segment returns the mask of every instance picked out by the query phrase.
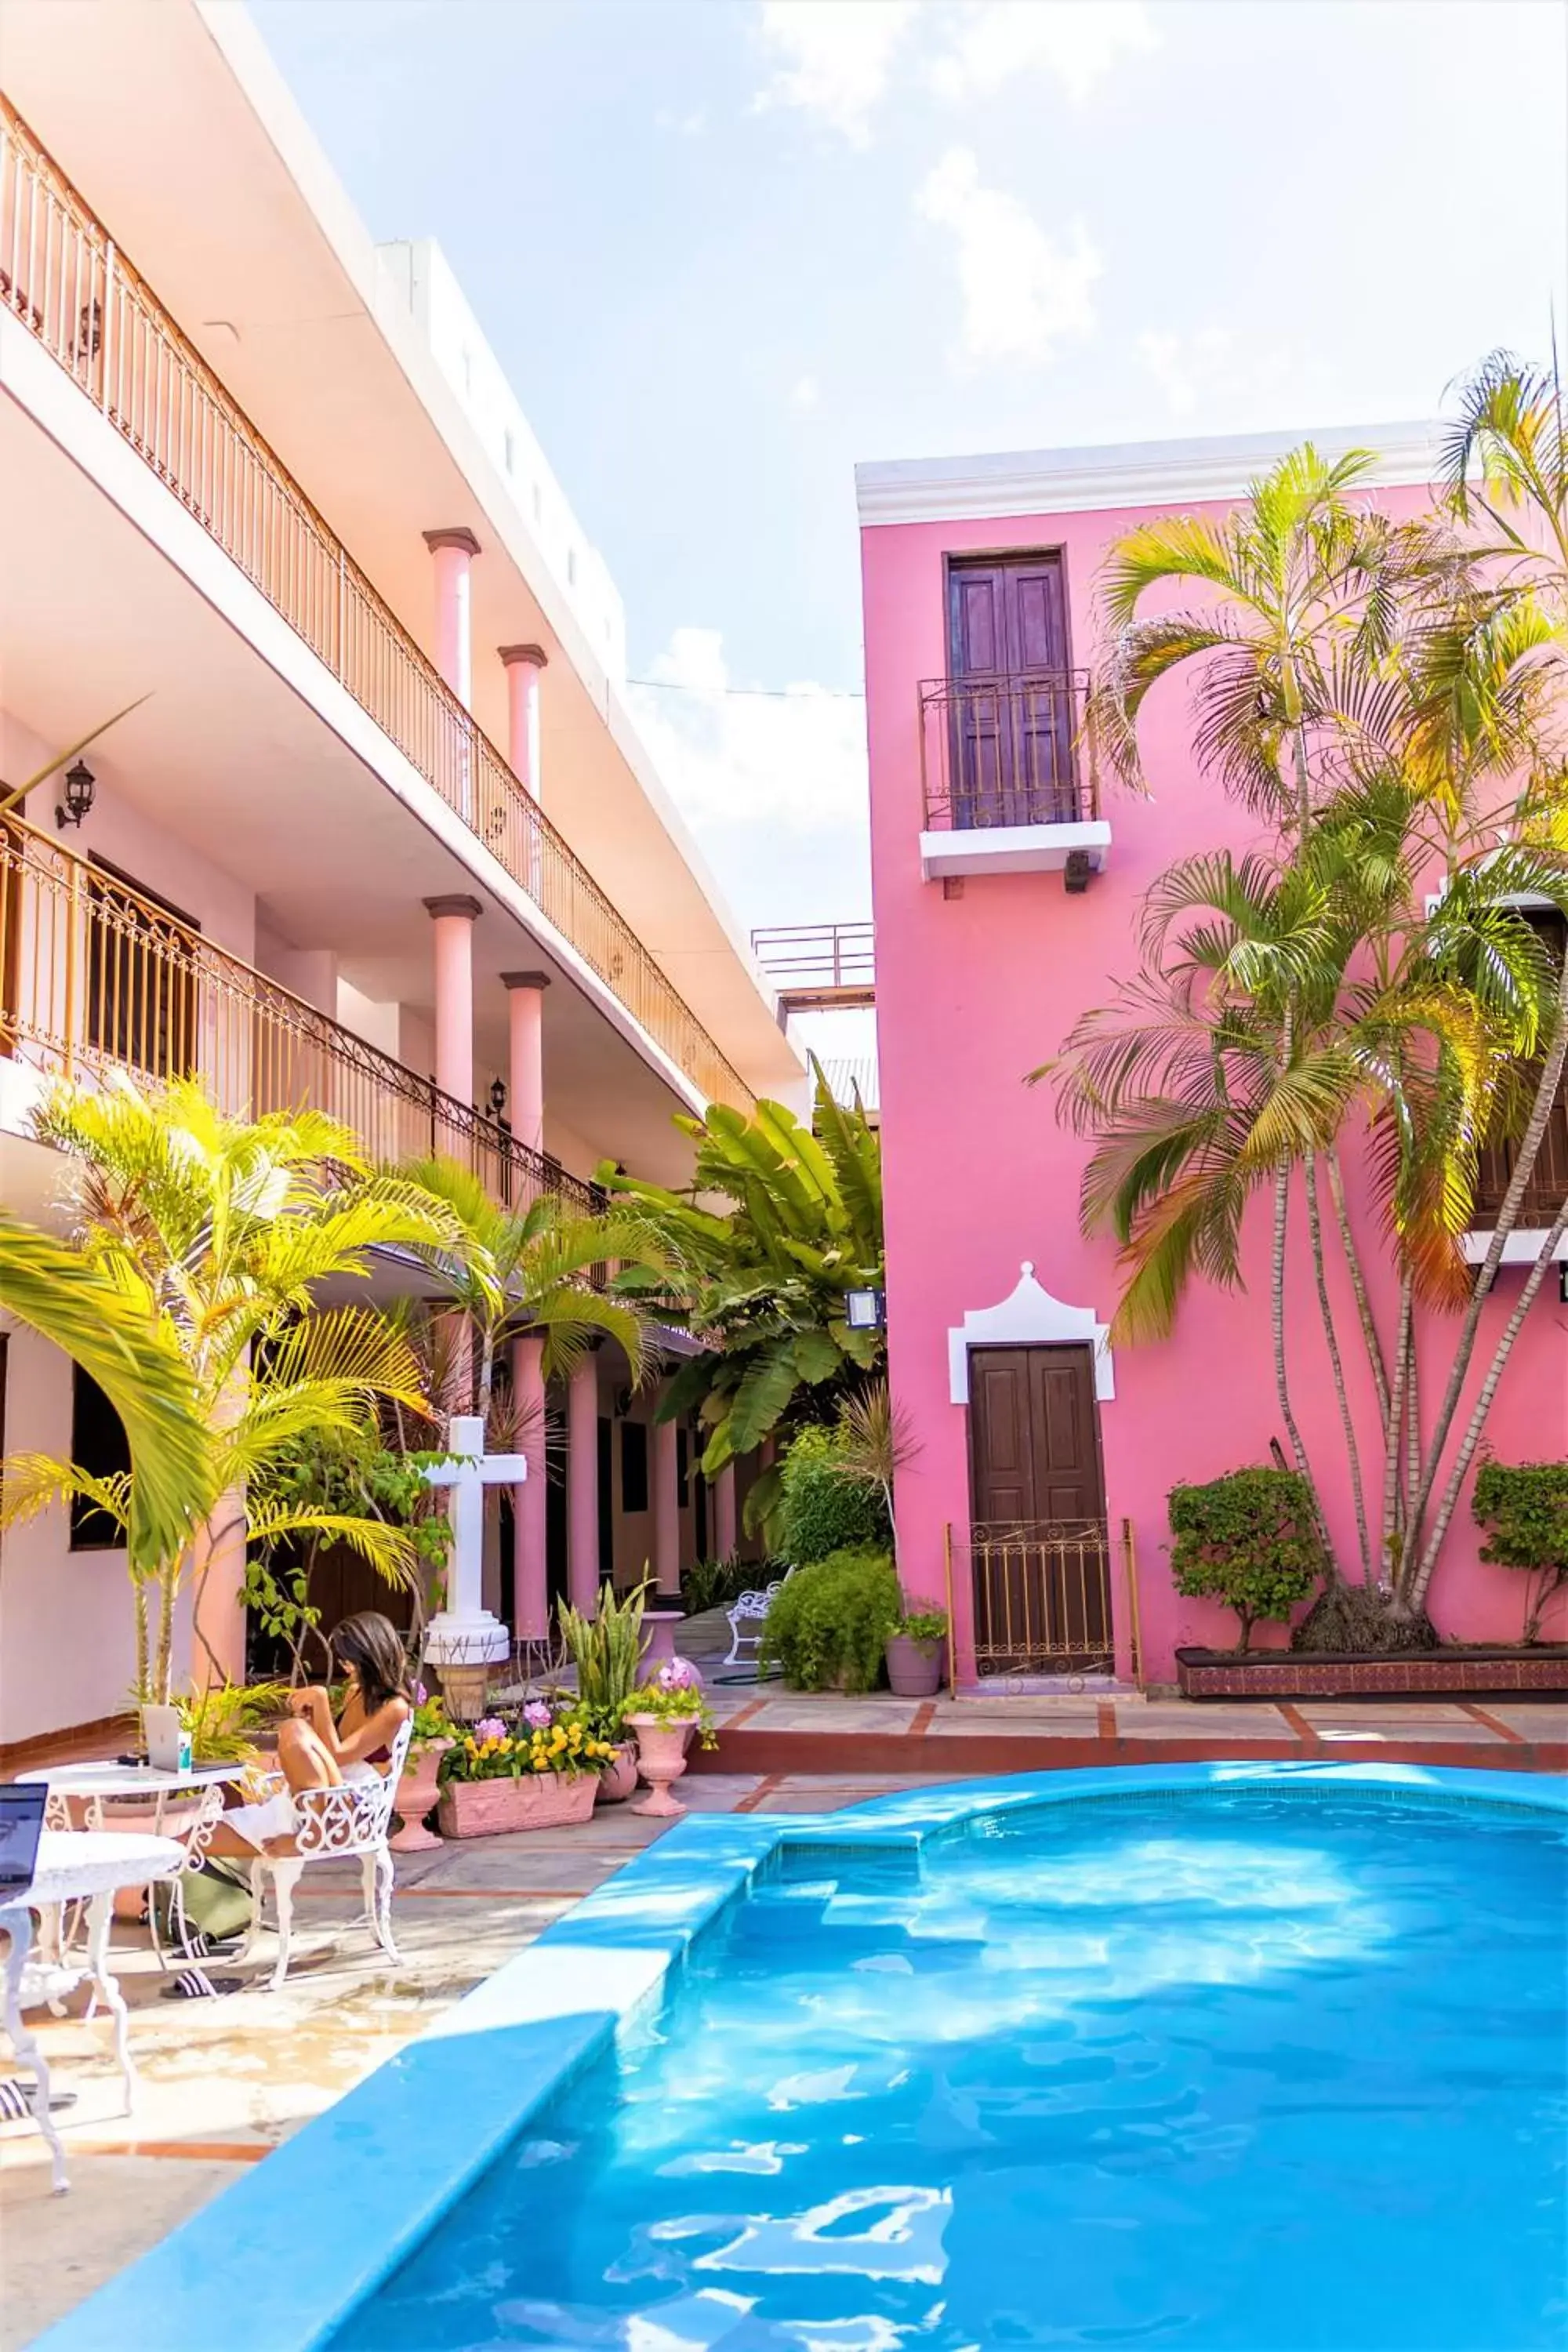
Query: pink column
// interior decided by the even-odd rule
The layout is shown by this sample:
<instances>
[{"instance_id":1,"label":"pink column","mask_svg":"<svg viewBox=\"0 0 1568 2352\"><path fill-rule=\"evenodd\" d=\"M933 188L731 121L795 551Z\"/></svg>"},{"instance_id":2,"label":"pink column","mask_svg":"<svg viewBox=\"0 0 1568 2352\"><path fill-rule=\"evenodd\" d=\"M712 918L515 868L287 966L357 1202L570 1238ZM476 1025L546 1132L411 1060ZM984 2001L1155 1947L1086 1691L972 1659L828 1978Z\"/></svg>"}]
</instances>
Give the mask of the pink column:
<instances>
[{"instance_id":1,"label":"pink column","mask_svg":"<svg viewBox=\"0 0 1568 2352\"><path fill-rule=\"evenodd\" d=\"M513 772L536 801L542 794L540 759L540 680L548 657L537 644L507 646L498 649L506 670L509 697L509 761Z\"/></svg>"},{"instance_id":2,"label":"pink column","mask_svg":"<svg viewBox=\"0 0 1568 2352\"><path fill-rule=\"evenodd\" d=\"M540 971L504 972L501 980L509 992L510 1053L508 1111L513 1138L530 1150L543 1150L542 1024L543 992L550 986L549 976Z\"/></svg>"},{"instance_id":3,"label":"pink column","mask_svg":"<svg viewBox=\"0 0 1568 2352\"><path fill-rule=\"evenodd\" d=\"M512 1342L511 1360L513 1387L518 1411L518 1450L527 1457L529 1475L522 1487L512 1489L514 1543L514 1590L518 1635L524 1640L542 1641L548 1633L546 1410L542 1338L527 1333Z\"/></svg>"},{"instance_id":4,"label":"pink column","mask_svg":"<svg viewBox=\"0 0 1568 2352\"><path fill-rule=\"evenodd\" d=\"M467 709L471 707L470 565L479 550L479 541L468 528L451 528L424 532L425 541L434 558L436 665L445 681Z\"/></svg>"},{"instance_id":5,"label":"pink column","mask_svg":"<svg viewBox=\"0 0 1568 2352\"><path fill-rule=\"evenodd\" d=\"M596 1614L599 1578L598 1438L598 1383L596 1357L591 1353L572 1375L568 1393L568 1581L571 1604L588 1616Z\"/></svg>"},{"instance_id":6,"label":"pink column","mask_svg":"<svg viewBox=\"0 0 1568 2352\"><path fill-rule=\"evenodd\" d=\"M435 925L435 1012L437 1084L466 1107L472 1107L474 1089L472 923L481 912L480 903L470 896L457 894L426 898L423 902Z\"/></svg>"},{"instance_id":7,"label":"pink column","mask_svg":"<svg viewBox=\"0 0 1568 2352\"><path fill-rule=\"evenodd\" d=\"M652 1463L655 1572L657 1591L660 1598L679 1596L680 1562L678 1466L679 1433L675 1423L656 1423L653 1429L653 1459Z\"/></svg>"},{"instance_id":8,"label":"pink column","mask_svg":"<svg viewBox=\"0 0 1568 2352\"><path fill-rule=\"evenodd\" d=\"M720 1473L713 1488L714 1514L714 1556L721 1559L730 1559L737 1551L737 1519L735 1466L731 1460Z\"/></svg>"}]
</instances>

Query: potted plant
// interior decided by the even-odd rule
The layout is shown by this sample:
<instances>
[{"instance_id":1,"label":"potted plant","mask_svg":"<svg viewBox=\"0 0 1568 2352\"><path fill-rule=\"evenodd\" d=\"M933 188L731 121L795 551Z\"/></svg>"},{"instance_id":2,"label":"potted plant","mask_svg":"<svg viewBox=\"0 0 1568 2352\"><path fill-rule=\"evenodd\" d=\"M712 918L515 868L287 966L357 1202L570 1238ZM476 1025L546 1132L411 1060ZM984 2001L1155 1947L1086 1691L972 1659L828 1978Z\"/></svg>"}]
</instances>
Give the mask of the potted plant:
<instances>
[{"instance_id":1,"label":"potted plant","mask_svg":"<svg viewBox=\"0 0 1568 2352\"><path fill-rule=\"evenodd\" d=\"M944 1612L938 1610L910 1610L906 1608L885 1642L886 1666L890 1691L900 1696L921 1698L934 1696L941 1690L944 1677L948 1622Z\"/></svg>"},{"instance_id":2,"label":"potted plant","mask_svg":"<svg viewBox=\"0 0 1568 2352\"><path fill-rule=\"evenodd\" d=\"M602 1587L596 1617L590 1619L563 1601L557 1605L561 1631L576 1671L578 1699L592 1717L596 1736L612 1745L616 1754L598 1780L598 1801L617 1802L630 1796L637 1781L636 1742L624 1735L625 1711L638 1684L641 1668L642 1622L648 1584L646 1580L619 1600L608 1581Z\"/></svg>"},{"instance_id":3,"label":"potted plant","mask_svg":"<svg viewBox=\"0 0 1568 2352\"><path fill-rule=\"evenodd\" d=\"M678 1657L665 1661L655 1676L634 1692L624 1714L624 1723L637 1734L639 1770L650 1786L650 1795L631 1810L653 1818L674 1818L686 1809L669 1794L670 1784L686 1771L686 1749L693 1731L699 1732L705 1748L716 1745L711 1710L704 1697L700 1672L689 1661Z\"/></svg>"},{"instance_id":4,"label":"potted plant","mask_svg":"<svg viewBox=\"0 0 1568 2352\"><path fill-rule=\"evenodd\" d=\"M395 1807L403 1824L389 1842L396 1852L429 1851L441 1842L426 1825L426 1817L436 1808L439 1798L439 1765L456 1738L440 1695L428 1693L425 1684L416 1685L410 1740L397 1790Z\"/></svg>"},{"instance_id":5,"label":"potted plant","mask_svg":"<svg viewBox=\"0 0 1568 2352\"><path fill-rule=\"evenodd\" d=\"M438 1766L440 1832L446 1837L461 1838L554 1827L588 1819L593 1810L597 1777L615 1753L611 1744L596 1736L586 1710L574 1701L557 1698L530 1701L512 1725L497 1715L482 1718L442 1754Z\"/></svg>"}]
</instances>

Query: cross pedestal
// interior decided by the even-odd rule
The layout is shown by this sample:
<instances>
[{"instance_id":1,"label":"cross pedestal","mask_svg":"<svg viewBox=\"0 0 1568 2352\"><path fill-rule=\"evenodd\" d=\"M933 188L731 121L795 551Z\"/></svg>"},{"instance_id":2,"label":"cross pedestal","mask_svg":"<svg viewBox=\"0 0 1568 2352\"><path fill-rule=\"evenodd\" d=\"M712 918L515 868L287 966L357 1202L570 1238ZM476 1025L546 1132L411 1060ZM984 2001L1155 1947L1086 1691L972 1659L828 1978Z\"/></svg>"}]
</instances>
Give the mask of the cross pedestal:
<instances>
[{"instance_id":1,"label":"cross pedestal","mask_svg":"<svg viewBox=\"0 0 1568 2352\"><path fill-rule=\"evenodd\" d=\"M450 1489L452 1533L446 1607L429 1621L423 1651L426 1662L439 1670L448 1711L457 1721L473 1721L484 1713L490 1667L510 1656L510 1629L482 1605L484 1490L489 1486L517 1486L529 1475L525 1455L487 1454L484 1423L480 1416L454 1415L447 1425L450 1458L424 1471L425 1479L432 1487Z\"/></svg>"}]
</instances>

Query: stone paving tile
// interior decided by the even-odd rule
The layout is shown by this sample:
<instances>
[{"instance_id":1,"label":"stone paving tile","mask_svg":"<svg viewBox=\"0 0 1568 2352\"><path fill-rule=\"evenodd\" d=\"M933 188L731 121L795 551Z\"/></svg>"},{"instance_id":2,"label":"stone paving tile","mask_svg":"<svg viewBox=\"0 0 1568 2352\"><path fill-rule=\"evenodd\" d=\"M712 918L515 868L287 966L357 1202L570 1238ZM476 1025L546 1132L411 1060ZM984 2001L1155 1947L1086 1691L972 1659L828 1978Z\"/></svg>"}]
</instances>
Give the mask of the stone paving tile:
<instances>
[{"instance_id":1,"label":"stone paving tile","mask_svg":"<svg viewBox=\"0 0 1568 2352\"><path fill-rule=\"evenodd\" d=\"M1529 1703L1500 1699L1480 1698L1473 1702L1489 1715L1495 1717L1533 1744L1568 1743L1568 1706L1552 1702Z\"/></svg>"},{"instance_id":2,"label":"stone paving tile","mask_svg":"<svg viewBox=\"0 0 1568 2352\"><path fill-rule=\"evenodd\" d=\"M769 1733L801 1732L844 1734L902 1734L911 1728L918 1702L893 1700L875 1706L855 1699L821 1698L801 1696L770 1700L749 1720L745 1729Z\"/></svg>"},{"instance_id":3,"label":"stone paving tile","mask_svg":"<svg viewBox=\"0 0 1568 2352\"><path fill-rule=\"evenodd\" d=\"M4 2240L5 2293L0 2297L0 2352L18 2352L103 2281L167 2234L235 2179L234 2163L103 2157L78 2159L72 2193L64 2199L50 2198L47 2158L36 2161L0 2170L0 2237Z\"/></svg>"},{"instance_id":4,"label":"stone paving tile","mask_svg":"<svg viewBox=\"0 0 1568 2352\"><path fill-rule=\"evenodd\" d=\"M1178 1739L1215 1741L1293 1740L1297 1736L1274 1706L1266 1703L1232 1707L1151 1701L1122 1727L1125 1737L1152 1739Z\"/></svg>"},{"instance_id":5,"label":"stone paving tile","mask_svg":"<svg viewBox=\"0 0 1568 2352\"><path fill-rule=\"evenodd\" d=\"M1100 1720L1096 1705L1018 1702L1007 1704L961 1701L952 1706L939 1706L927 1728L926 1737L950 1743L978 1736L1033 1738L1064 1737L1090 1739L1099 1737Z\"/></svg>"},{"instance_id":6,"label":"stone paving tile","mask_svg":"<svg viewBox=\"0 0 1568 2352\"><path fill-rule=\"evenodd\" d=\"M1462 1706L1451 1702L1421 1700L1397 1703L1344 1699L1303 1699L1294 1703L1299 1713L1310 1722L1364 1723L1396 1735L1400 1727L1448 1727L1476 1723Z\"/></svg>"}]
</instances>

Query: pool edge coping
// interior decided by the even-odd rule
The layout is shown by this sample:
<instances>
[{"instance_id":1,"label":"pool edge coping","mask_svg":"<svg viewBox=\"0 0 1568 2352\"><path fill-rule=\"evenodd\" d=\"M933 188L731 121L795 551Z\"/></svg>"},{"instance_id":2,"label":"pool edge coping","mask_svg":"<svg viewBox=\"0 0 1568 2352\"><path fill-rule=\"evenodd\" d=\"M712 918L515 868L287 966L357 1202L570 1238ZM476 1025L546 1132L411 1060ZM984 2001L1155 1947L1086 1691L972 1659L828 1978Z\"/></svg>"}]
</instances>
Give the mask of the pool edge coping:
<instances>
[{"instance_id":1,"label":"pool edge coping","mask_svg":"<svg viewBox=\"0 0 1568 2352\"><path fill-rule=\"evenodd\" d=\"M1232 1762L1077 1769L968 1780L883 1796L827 1815L694 1813L639 1853L338 2100L34 2340L30 2352L122 2352L126 2344L200 2343L212 2324L215 2289L223 2294L225 2352L320 2352L538 2114L665 1985L670 1971L783 1845L908 1849L971 1815L1115 1795L1276 1782L1338 1782L1547 1813L1568 1813L1568 1785L1502 1770L1384 1763L1237 1759ZM487 2034L513 2036L505 2066L479 2063ZM310 2219L330 2202L337 2227L310 2229Z\"/></svg>"}]
</instances>

